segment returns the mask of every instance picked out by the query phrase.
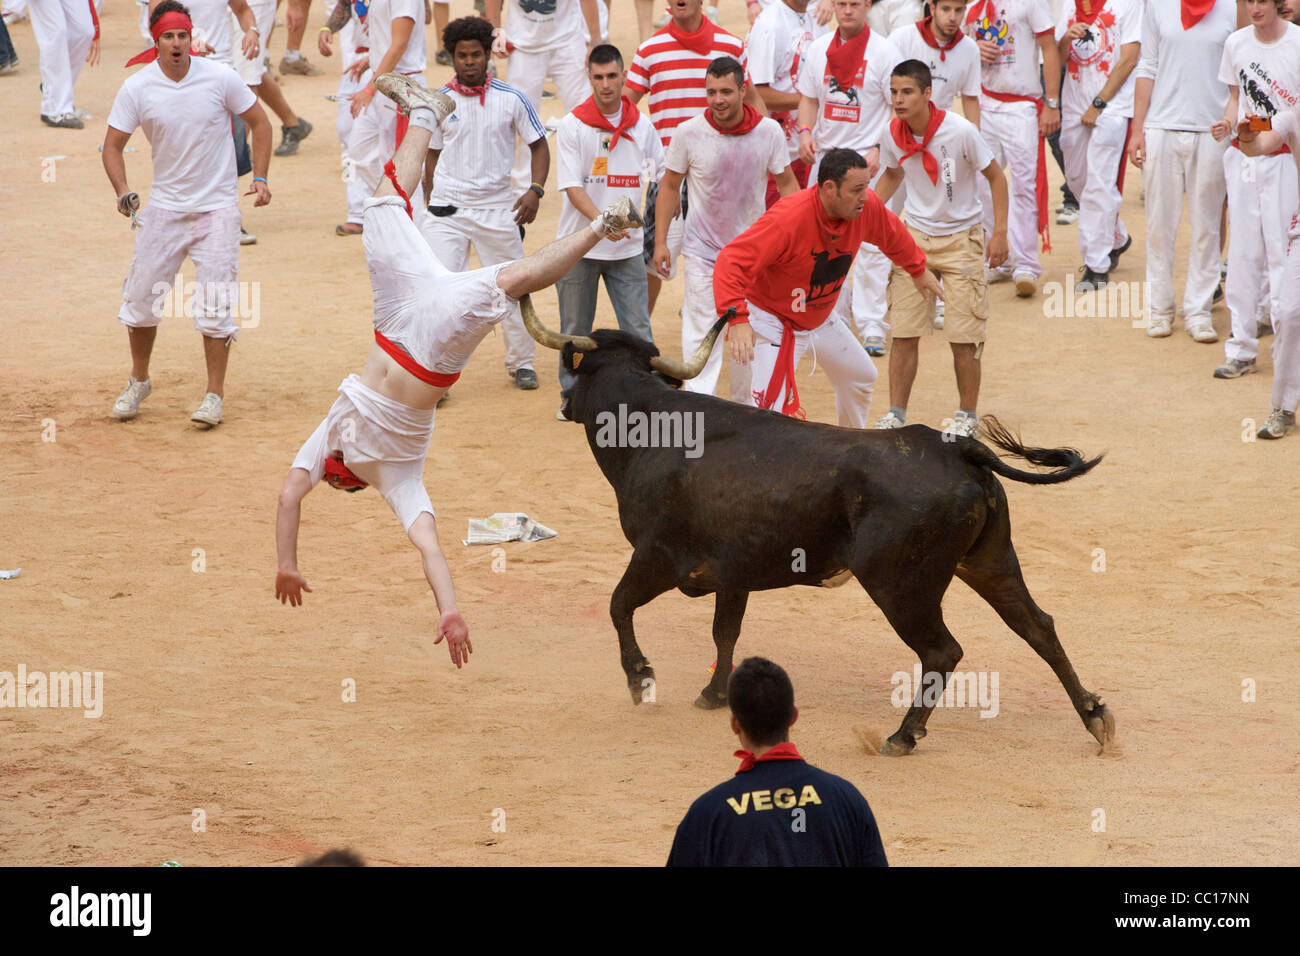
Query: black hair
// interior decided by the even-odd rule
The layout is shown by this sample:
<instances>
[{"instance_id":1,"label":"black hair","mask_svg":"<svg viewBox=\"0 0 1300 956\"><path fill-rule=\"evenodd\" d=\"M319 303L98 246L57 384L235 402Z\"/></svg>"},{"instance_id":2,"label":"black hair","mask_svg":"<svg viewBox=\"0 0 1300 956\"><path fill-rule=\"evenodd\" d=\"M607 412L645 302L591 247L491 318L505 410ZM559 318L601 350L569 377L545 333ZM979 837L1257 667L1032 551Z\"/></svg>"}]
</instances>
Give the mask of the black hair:
<instances>
[{"instance_id":1,"label":"black hair","mask_svg":"<svg viewBox=\"0 0 1300 956\"><path fill-rule=\"evenodd\" d=\"M909 59L901 62L894 67L891 75L895 77L902 77L912 79L916 81L921 92L932 87L932 74L928 66L922 61L915 59Z\"/></svg>"},{"instance_id":2,"label":"black hair","mask_svg":"<svg viewBox=\"0 0 1300 956\"><path fill-rule=\"evenodd\" d=\"M829 149L822 158L819 168L817 181L819 186L827 182L832 182L838 185L843 181L844 177L850 169L867 169L867 163L859 153L854 150L842 148Z\"/></svg>"},{"instance_id":3,"label":"black hair","mask_svg":"<svg viewBox=\"0 0 1300 956\"><path fill-rule=\"evenodd\" d=\"M715 59L710 63L706 71L707 75L719 78L729 75L734 75L738 89L743 87L745 80L744 69L737 60L729 56L723 56Z\"/></svg>"},{"instance_id":4,"label":"black hair","mask_svg":"<svg viewBox=\"0 0 1300 956\"><path fill-rule=\"evenodd\" d=\"M759 657L746 658L733 672L728 682L728 704L749 741L755 746L768 747L787 741L789 728L795 717L793 685L785 670L769 660Z\"/></svg>"},{"instance_id":5,"label":"black hair","mask_svg":"<svg viewBox=\"0 0 1300 956\"><path fill-rule=\"evenodd\" d=\"M485 55L490 54L493 40L493 27L489 21L481 17L471 16L457 19L449 23L443 33L443 47L449 55L454 55L456 46L460 41L478 41L481 45Z\"/></svg>"},{"instance_id":6,"label":"black hair","mask_svg":"<svg viewBox=\"0 0 1300 956\"><path fill-rule=\"evenodd\" d=\"M149 16L149 25L151 30L160 18L165 14L171 12L178 12L192 19L189 9L176 0L162 0Z\"/></svg>"},{"instance_id":7,"label":"black hair","mask_svg":"<svg viewBox=\"0 0 1300 956\"><path fill-rule=\"evenodd\" d=\"M624 66L623 58L618 48L612 44L602 43L594 46L587 58L587 66L600 65L616 62L621 71Z\"/></svg>"}]
</instances>

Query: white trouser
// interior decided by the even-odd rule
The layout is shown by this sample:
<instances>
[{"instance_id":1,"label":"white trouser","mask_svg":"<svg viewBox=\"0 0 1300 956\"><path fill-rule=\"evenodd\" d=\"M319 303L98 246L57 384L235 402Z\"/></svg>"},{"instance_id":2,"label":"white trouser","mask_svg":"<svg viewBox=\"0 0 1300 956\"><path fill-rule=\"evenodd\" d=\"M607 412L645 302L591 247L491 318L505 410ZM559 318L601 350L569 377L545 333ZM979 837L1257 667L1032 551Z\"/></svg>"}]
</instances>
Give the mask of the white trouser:
<instances>
[{"instance_id":1,"label":"white trouser","mask_svg":"<svg viewBox=\"0 0 1300 956\"><path fill-rule=\"evenodd\" d=\"M997 103L997 109L985 109L991 99L981 97L981 134L1007 179L1009 197L1008 224L1009 255L1005 267L1014 273L1030 272L1036 279L1043 272L1039 261L1038 210L1036 189L1039 139L1037 112L1033 102ZM986 235L992 235L994 223L991 189L982 174L978 179Z\"/></svg>"},{"instance_id":2,"label":"white trouser","mask_svg":"<svg viewBox=\"0 0 1300 956\"><path fill-rule=\"evenodd\" d=\"M796 368L803 355L811 349L815 368L819 366L825 370L834 390L838 425L847 427L866 428L877 370L852 332L832 315L817 329L795 332L794 364ZM776 395L771 406L763 405L763 397L769 386L779 350L783 329L781 320L749 303L750 324L755 334L755 358L752 364L752 384L749 404L781 410L785 395Z\"/></svg>"},{"instance_id":3,"label":"white trouser","mask_svg":"<svg viewBox=\"0 0 1300 956\"><path fill-rule=\"evenodd\" d=\"M539 110L544 81L549 75L555 83L564 111L571 111L592 94L585 64L585 45L581 34L577 33L567 38L558 46L542 52L527 52L516 50L510 54L508 61L508 83L523 93L535 110ZM512 172L512 186L516 194L522 193L531 183L530 148L521 141L517 141L515 162Z\"/></svg>"},{"instance_id":4,"label":"white trouser","mask_svg":"<svg viewBox=\"0 0 1300 956\"><path fill-rule=\"evenodd\" d=\"M347 222L361 225L364 201L370 194L363 180L356 172L355 163L349 150L349 142L355 122L351 114L351 96L365 88L373 77L373 71L368 69L357 79L350 78L347 73L349 67L366 54L356 52L356 43L366 37L357 28L356 21L350 18L338 34L343 69L338 89L336 128L340 142L343 147L342 156L348 208Z\"/></svg>"},{"instance_id":5,"label":"white trouser","mask_svg":"<svg viewBox=\"0 0 1300 956\"><path fill-rule=\"evenodd\" d=\"M1297 174L1293 154L1246 158L1237 148L1228 148L1223 159L1229 208L1230 228L1225 296L1231 317L1231 336L1224 347L1227 359L1249 360L1258 357L1256 326L1261 306L1266 303L1273 317L1283 311L1281 292L1287 245L1287 229L1291 215L1297 208Z\"/></svg>"},{"instance_id":6,"label":"white trouser","mask_svg":"<svg viewBox=\"0 0 1300 956\"><path fill-rule=\"evenodd\" d=\"M1288 252L1283 276L1279 310L1272 313L1275 334L1272 349L1274 379L1271 396L1271 406L1294 412L1300 400L1300 240L1300 223L1297 216L1292 216L1288 233Z\"/></svg>"},{"instance_id":7,"label":"white trouser","mask_svg":"<svg viewBox=\"0 0 1300 956\"><path fill-rule=\"evenodd\" d=\"M372 195L383 177L385 164L392 159L397 149L398 116L395 103L383 94L376 94L369 105L354 121L347 152L352 160L352 179L349 183L349 221L361 223L360 214L354 219L352 201L359 188L361 201ZM422 188L418 185L410 196L414 222L418 227L426 214ZM413 80L422 84L422 77L416 75Z\"/></svg>"},{"instance_id":8,"label":"white trouser","mask_svg":"<svg viewBox=\"0 0 1300 956\"><path fill-rule=\"evenodd\" d=\"M472 244L482 266L486 267L515 261L524 257L523 243L511 207L459 208L455 214L443 217L427 214L420 224L420 232L443 266L453 272L466 272L468 265L469 249ZM517 304L501 324L506 352L506 370L511 374L522 368L534 368L536 343L524 327Z\"/></svg>"},{"instance_id":9,"label":"white trouser","mask_svg":"<svg viewBox=\"0 0 1300 956\"><path fill-rule=\"evenodd\" d=\"M1184 323L1187 328L1212 324L1210 309L1220 273L1220 222L1226 186L1222 170L1227 140L1216 143L1209 132L1175 131L1147 127L1144 131L1145 155L1143 169L1146 225L1148 299L1151 316L1173 319L1175 309L1174 272L1176 243L1186 196L1191 240L1183 302Z\"/></svg>"},{"instance_id":10,"label":"white trouser","mask_svg":"<svg viewBox=\"0 0 1300 956\"><path fill-rule=\"evenodd\" d=\"M55 117L74 112L74 85L85 63L94 35L94 26L87 0L29 0L28 13L39 49L40 70L42 90L40 115Z\"/></svg>"},{"instance_id":11,"label":"white trouser","mask_svg":"<svg viewBox=\"0 0 1300 956\"><path fill-rule=\"evenodd\" d=\"M923 17L923 0L877 0L868 10L868 24L871 30L878 32L884 36L889 36L905 28L915 29L914 24Z\"/></svg>"},{"instance_id":12,"label":"white trouser","mask_svg":"<svg viewBox=\"0 0 1300 956\"><path fill-rule=\"evenodd\" d=\"M247 4L254 16L259 42L257 55L252 60L245 57L242 50L242 43L244 32L233 12L230 13L232 52L236 71L245 84L251 87L260 85L266 73L265 61L275 23L276 7L276 0L247 0Z\"/></svg>"},{"instance_id":13,"label":"white trouser","mask_svg":"<svg viewBox=\"0 0 1300 956\"><path fill-rule=\"evenodd\" d=\"M685 285L682 313L682 355L684 360L690 360L718 318L713 291L714 262L687 254L683 258ZM731 358L725 330L718 337L703 371L697 376L682 383L684 390L711 395L715 393L722 366L724 352L728 357L731 401L749 405L750 383L750 368L737 363Z\"/></svg>"},{"instance_id":14,"label":"white trouser","mask_svg":"<svg viewBox=\"0 0 1300 956\"><path fill-rule=\"evenodd\" d=\"M1072 191L1079 200L1078 234L1081 257L1085 266L1097 273L1108 273L1110 269L1110 253L1128 239L1128 233L1119 217L1122 199L1117 180L1128 130L1129 118L1110 114L1102 110L1094 127L1083 126L1075 116L1062 124L1060 142L1063 153L1065 175Z\"/></svg>"}]
</instances>

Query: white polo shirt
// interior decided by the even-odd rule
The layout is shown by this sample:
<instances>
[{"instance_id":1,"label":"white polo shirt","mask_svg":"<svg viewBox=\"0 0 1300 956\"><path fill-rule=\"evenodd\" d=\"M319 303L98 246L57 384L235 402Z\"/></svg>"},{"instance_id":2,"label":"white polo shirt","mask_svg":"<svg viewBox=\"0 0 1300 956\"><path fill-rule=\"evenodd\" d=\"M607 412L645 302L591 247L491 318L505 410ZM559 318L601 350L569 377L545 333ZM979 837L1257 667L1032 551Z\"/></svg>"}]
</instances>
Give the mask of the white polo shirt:
<instances>
[{"instance_id":1,"label":"white polo shirt","mask_svg":"<svg viewBox=\"0 0 1300 956\"><path fill-rule=\"evenodd\" d=\"M1141 42L1141 15L1140 0L1107 0L1103 9L1088 27L1083 37L1072 41L1061 95L1062 117L1077 120L1092 104L1108 80L1112 69L1119 59L1121 45ZM1105 109L1108 115L1131 117L1133 110L1135 71L1131 71L1118 92L1113 95ZM1063 9L1055 34L1058 43L1076 20L1074 7ZM1212 68L1207 64L1203 66L1207 71Z\"/></svg>"},{"instance_id":2,"label":"white polo shirt","mask_svg":"<svg viewBox=\"0 0 1300 956\"><path fill-rule=\"evenodd\" d=\"M924 168L922 154L913 154L900 163L901 149L897 146L891 133L887 132L880 150L881 167L902 168L905 183L904 220L920 232L933 236L945 236L961 232L982 222L982 209L978 182L994 156L974 125L955 113L948 110L927 147L939 166L938 182L933 184Z\"/></svg>"},{"instance_id":3,"label":"white polo shirt","mask_svg":"<svg viewBox=\"0 0 1300 956\"><path fill-rule=\"evenodd\" d=\"M749 227L764 213L768 174L778 174L789 166L789 156L784 133L774 120L764 117L750 132L740 135L726 135L715 130L703 114L680 124L668 149L665 161L666 169L686 175L689 198L682 252L713 263L724 246Z\"/></svg>"},{"instance_id":4,"label":"white polo shirt","mask_svg":"<svg viewBox=\"0 0 1300 956\"><path fill-rule=\"evenodd\" d=\"M198 57L191 57L189 70L178 83L167 78L157 60L145 66L126 80L116 97L107 121L109 126L129 135L140 126L151 147L153 172L149 204L178 212L206 212L238 203L235 151L231 133L231 114L247 112L258 100L230 66Z\"/></svg>"},{"instance_id":5,"label":"white polo shirt","mask_svg":"<svg viewBox=\"0 0 1300 956\"><path fill-rule=\"evenodd\" d=\"M811 0L805 12L801 15L780 0L771 0L754 22L745 41L749 78L754 85L768 85L774 92L797 93L797 80L802 62L813 41L834 29L833 24L818 25L815 11L816 0ZM794 159L798 154L797 109L772 111L771 117L781 125L786 134L790 159Z\"/></svg>"},{"instance_id":6,"label":"white polo shirt","mask_svg":"<svg viewBox=\"0 0 1300 956\"><path fill-rule=\"evenodd\" d=\"M818 112L813 131L816 149L820 153L832 148L847 148L861 151L880 143L892 115L890 77L893 69L901 60L898 50L888 38L873 30L869 37L862 65L850 90L830 90L833 79L828 72L827 51L837 32L833 31L813 41L800 69L798 85L800 94L818 102Z\"/></svg>"},{"instance_id":7,"label":"white polo shirt","mask_svg":"<svg viewBox=\"0 0 1300 956\"><path fill-rule=\"evenodd\" d=\"M1038 37L1052 34L1055 23L1047 0L974 0L968 8L964 31L974 39L983 39L998 45L999 56L992 64L981 63L981 85L992 92L1037 98L1042 96L1039 73ZM1019 108L1018 104L1007 103L983 96L980 103L981 110L1006 110Z\"/></svg>"},{"instance_id":8,"label":"white polo shirt","mask_svg":"<svg viewBox=\"0 0 1300 956\"><path fill-rule=\"evenodd\" d=\"M477 95L465 96L444 85L441 90L456 102L456 110L433 131L428 149L442 150L434 174L429 202L431 206L451 205L470 208L511 207L518 197L512 193L511 176L517 134L527 145L545 137L546 131L532 106L520 91L493 78L482 104Z\"/></svg>"},{"instance_id":9,"label":"white polo shirt","mask_svg":"<svg viewBox=\"0 0 1300 956\"><path fill-rule=\"evenodd\" d=\"M1237 123L1249 115L1270 116L1295 107L1300 99L1300 27L1289 23L1282 38L1271 44L1262 43L1256 38L1253 26L1233 32L1226 41L1218 75L1225 84L1239 86Z\"/></svg>"},{"instance_id":10,"label":"white polo shirt","mask_svg":"<svg viewBox=\"0 0 1300 956\"><path fill-rule=\"evenodd\" d=\"M504 32L509 43L517 50L530 53L547 51L568 44L575 37L584 35L586 23L581 11L579 0L507 0L508 13L504 21Z\"/></svg>"},{"instance_id":11,"label":"white polo shirt","mask_svg":"<svg viewBox=\"0 0 1300 956\"><path fill-rule=\"evenodd\" d=\"M1209 12L1189 29L1183 28L1181 20L1181 0L1148 0L1142 17L1141 56L1133 77L1154 80L1144 126L1150 128L1208 133L1210 126L1222 118L1229 93L1227 86L1207 64L1221 63L1226 40L1236 29L1236 0L1217 0Z\"/></svg>"},{"instance_id":12,"label":"white polo shirt","mask_svg":"<svg viewBox=\"0 0 1300 956\"><path fill-rule=\"evenodd\" d=\"M377 68L392 46L392 20L399 18L409 18L413 20L412 30L405 50L392 72L410 75L423 73L427 66L427 48L423 0L371 0L366 19L370 45L369 57L372 69Z\"/></svg>"},{"instance_id":13,"label":"white polo shirt","mask_svg":"<svg viewBox=\"0 0 1300 956\"><path fill-rule=\"evenodd\" d=\"M919 23L891 34L890 39L896 46L902 60L915 59L927 64L932 74L932 90L931 101L939 108L946 110L951 108L956 95L979 98L981 77L979 48L976 43L967 36L959 34L960 39L952 49L941 50L929 44L921 31Z\"/></svg>"},{"instance_id":14,"label":"white polo shirt","mask_svg":"<svg viewBox=\"0 0 1300 956\"><path fill-rule=\"evenodd\" d=\"M571 113L560 121L556 138L557 162L557 188L562 191L573 187L582 188L598 210L626 196L638 210L643 203L643 172L647 164L652 176L658 179L662 168L663 150L658 133L647 116L640 114L636 123L621 135L614 149L610 151L611 132L587 125ZM584 257L608 261L642 256L643 229L629 230L627 238L616 243L606 239L602 240ZM573 206L567 195L563 194L556 238L561 238L589 226L589 220ZM619 116L615 115L605 117L616 127Z\"/></svg>"}]
</instances>

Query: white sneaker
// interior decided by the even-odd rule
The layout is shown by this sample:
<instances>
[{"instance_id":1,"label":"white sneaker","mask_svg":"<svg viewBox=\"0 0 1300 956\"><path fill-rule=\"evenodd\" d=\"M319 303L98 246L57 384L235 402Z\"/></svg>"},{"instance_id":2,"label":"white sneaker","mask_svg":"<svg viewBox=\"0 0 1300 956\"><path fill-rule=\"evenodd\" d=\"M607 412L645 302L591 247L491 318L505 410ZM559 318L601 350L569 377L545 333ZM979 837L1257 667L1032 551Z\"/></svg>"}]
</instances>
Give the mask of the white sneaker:
<instances>
[{"instance_id":1,"label":"white sneaker","mask_svg":"<svg viewBox=\"0 0 1300 956\"><path fill-rule=\"evenodd\" d=\"M1012 277L1012 271L1003 267L995 268L986 267L986 284L992 284L1010 280Z\"/></svg>"},{"instance_id":2,"label":"white sneaker","mask_svg":"<svg viewBox=\"0 0 1300 956\"><path fill-rule=\"evenodd\" d=\"M152 390L151 382L148 378L142 383L129 376L128 385L121 394L114 404L112 412L119 420L127 420L133 418L138 414L141 401L150 395Z\"/></svg>"},{"instance_id":3,"label":"white sneaker","mask_svg":"<svg viewBox=\"0 0 1300 956\"><path fill-rule=\"evenodd\" d=\"M1037 291L1037 285L1035 277L1030 272L1016 272L1013 277L1017 296L1023 298L1032 297Z\"/></svg>"},{"instance_id":4,"label":"white sneaker","mask_svg":"<svg viewBox=\"0 0 1300 956\"><path fill-rule=\"evenodd\" d=\"M222 398L211 392L205 394L203 402L191 416L192 421L212 427L219 425L222 420Z\"/></svg>"},{"instance_id":5,"label":"white sneaker","mask_svg":"<svg viewBox=\"0 0 1300 956\"><path fill-rule=\"evenodd\" d=\"M1150 337L1168 337L1172 331L1172 317L1151 315L1149 318L1146 334Z\"/></svg>"},{"instance_id":6,"label":"white sneaker","mask_svg":"<svg viewBox=\"0 0 1300 956\"><path fill-rule=\"evenodd\" d=\"M897 429L905 427L905 423L901 420L891 411L881 418L877 422L873 427L879 430L886 430Z\"/></svg>"},{"instance_id":7,"label":"white sneaker","mask_svg":"<svg viewBox=\"0 0 1300 956\"><path fill-rule=\"evenodd\" d=\"M934 330L941 330L944 328L945 314L945 304L944 300L936 299L932 323Z\"/></svg>"},{"instance_id":8,"label":"white sneaker","mask_svg":"<svg viewBox=\"0 0 1300 956\"><path fill-rule=\"evenodd\" d=\"M1064 206L1064 208L1058 211L1055 221L1059 225L1069 225L1077 223L1079 212L1078 206Z\"/></svg>"},{"instance_id":9,"label":"white sneaker","mask_svg":"<svg viewBox=\"0 0 1300 956\"><path fill-rule=\"evenodd\" d=\"M74 108L73 115L84 122L92 121L93 116L85 110L78 108Z\"/></svg>"},{"instance_id":10,"label":"white sneaker","mask_svg":"<svg viewBox=\"0 0 1300 956\"><path fill-rule=\"evenodd\" d=\"M955 414L951 424L944 432L945 436L950 435L961 437L975 438L979 430L978 418Z\"/></svg>"},{"instance_id":11,"label":"white sneaker","mask_svg":"<svg viewBox=\"0 0 1300 956\"><path fill-rule=\"evenodd\" d=\"M1185 327L1186 331L1196 342L1209 344L1217 342L1219 338L1217 333L1211 324L1207 323L1201 323Z\"/></svg>"},{"instance_id":12,"label":"white sneaker","mask_svg":"<svg viewBox=\"0 0 1300 956\"><path fill-rule=\"evenodd\" d=\"M373 81L376 90L395 102L403 112L408 113L414 108L429 108L434 114L439 125L454 112L456 105L452 99L439 91L429 89L416 83L408 77L399 73L388 73L376 77Z\"/></svg>"}]
</instances>

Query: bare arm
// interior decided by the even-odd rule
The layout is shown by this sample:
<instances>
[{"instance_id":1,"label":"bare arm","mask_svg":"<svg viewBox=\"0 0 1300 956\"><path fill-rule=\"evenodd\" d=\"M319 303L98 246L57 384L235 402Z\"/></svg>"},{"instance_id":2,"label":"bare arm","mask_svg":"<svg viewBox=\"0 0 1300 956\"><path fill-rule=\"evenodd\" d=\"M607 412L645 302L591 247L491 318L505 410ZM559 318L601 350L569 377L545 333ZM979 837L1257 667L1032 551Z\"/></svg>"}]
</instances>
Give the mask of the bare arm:
<instances>
[{"instance_id":1,"label":"bare arm","mask_svg":"<svg viewBox=\"0 0 1300 956\"><path fill-rule=\"evenodd\" d=\"M245 0L228 0L228 6L235 15L244 34L241 44L241 49L247 59L254 59L260 51L260 38L257 32L255 17Z\"/></svg>"},{"instance_id":2,"label":"bare arm","mask_svg":"<svg viewBox=\"0 0 1300 956\"><path fill-rule=\"evenodd\" d=\"M769 112L768 108L762 97L753 84L746 82L743 99L744 103L750 106L754 109L762 116L768 116Z\"/></svg>"},{"instance_id":3,"label":"bare arm","mask_svg":"<svg viewBox=\"0 0 1300 956\"><path fill-rule=\"evenodd\" d=\"M1098 95L1103 100L1109 102L1121 89L1131 72L1136 66L1140 56L1140 43L1136 42L1121 44L1119 60L1111 71L1106 83Z\"/></svg>"},{"instance_id":4,"label":"bare arm","mask_svg":"<svg viewBox=\"0 0 1300 956\"><path fill-rule=\"evenodd\" d=\"M427 153L422 180L422 184L423 192L427 200L430 196L432 183L440 155L441 149L429 149Z\"/></svg>"},{"instance_id":5,"label":"bare arm","mask_svg":"<svg viewBox=\"0 0 1300 956\"><path fill-rule=\"evenodd\" d=\"M986 258L991 267L996 268L1005 262L1009 253L1007 232L1008 210L1008 190L1005 176L1000 166L993 160L982 172L990 186L993 200L994 218L994 230L988 241L986 252Z\"/></svg>"},{"instance_id":6,"label":"bare arm","mask_svg":"<svg viewBox=\"0 0 1300 956\"><path fill-rule=\"evenodd\" d=\"M625 88L624 94L634 105L638 104L643 95L642 91L629 88Z\"/></svg>"},{"instance_id":7,"label":"bare arm","mask_svg":"<svg viewBox=\"0 0 1300 956\"><path fill-rule=\"evenodd\" d=\"M494 28L499 28L502 26L501 15L503 5L502 0L485 0L484 9L484 17L491 23Z\"/></svg>"},{"instance_id":8,"label":"bare arm","mask_svg":"<svg viewBox=\"0 0 1300 956\"><path fill-rule=\"evenodd\" d=\"M1061 55L1050 34L1045 34L1038 40L1043 59L1043 73L1045 94L1048 99L1059 100L1061 79ZM1060 109L1050 109L1045 105L1039 118L1040 136L1048 136L1060 129Z\"/></svg>"},{"instance_id":9,"label":"bare arm","mask_svg":"<svg viewBox=\"0 0 1300 956\"><path fill-rule=\"evenodd\" d=\"M129 191L126 174L124 156L124 149L131 135L108 125L102 152L102 162L113 189L115 197L119 199Z\"/></svg>"},{"instance_id":10,"label":"bare arm","mask_svg":"<svg viewBox=\"0 0 1300 956\"><path fill-rule=\"evenodd\" d=\"M1145 158L1145 146L1144 129L1145 117L1148 111L1154 82L1151 78L1139 77L1135 80L1134 95L1134 112L1132 120L1128 157L1135 167L1142 168Z\"/></svg>"},{"instance_id":11,"label":"bare arm","mask_svg":"<svg viewBox=\"0 0 1300 956\"><path fill-rule=\"evenodd\" d=\"M667 169L659 182L655 206L656 226L654 253L652 263L660 276L668 278L671 268L671 259L667 245L668 224L676 217L680 210L680 190L684 174Z\"/></svg>"},{"instance_id":12,"label":"bare arm","mask_svg":"<svg viewBox=\"0 0 1300 956\"><path fill-rule=\"evenodd\" d=\"M543 187L549 175L550 154L546 136L542 136L529 145L531 153L531 166L530 171L533 183ZM511 208L515 213L514 221L519 225L527 225L535 220L541 199L529 186Z\"/></svg>"},{"instance_id":13,"label":"bare arm","mask_svg":"<svg viewBox=\"0 0 1300 956\"><path fill-rule=\"evenodd\" d=\"M963 114L968 121L978 129L980 126L980 109L978 96L967 96L963 94L961 97Z\"/></svg>"},{"instance_id":14,"label":"bare arm","mask_svg":"<svg viewBox=\"0 0 1300 956\"><path fill-rule=\"evenodd\" d=\"M769 110L796 110L799 106L802 97L797 92L785 93L773 90L769 84L755 84L755 89Z\"/></svg>"},{"instance_id":15,"label":"bare arm","mask_svg":"<svg viewBox=\"0 0 1300 956\"><path fill-rule=\"evenodd\" d=\"M392 42L382 61L374 67L374 76L379 76L392 71L405 53L414 27L414 20L409 17L399 17L392 20ZM373 83L353 95L351 110L353 117L359 116L369 105L375 94Z\"/></svg>"},{"instance_id":16,"label":"bare arm","mask_svg":"<svg viewBox=\"0 0 1300 956\"><path fill-rule=\"evenodd\" d=\"M780 196L784 197L799 191L799 186L798 181L789 165L781 173L774 176L775 180Z\"/></svg>"},{"instance_id":17,"label":"bare arm","mask_svg":"<svg viewBox=\"0 0 1300 956\"><path fill-rule=\"evenodd\" d=\"M299 572L297 564L297 544L301 512L301 501L313 488L308 472L301 468L291 468L286 478L278 499L276 525L277 570L275 589L275 596L282 604L288 603L292 606L300 606L302 602L301 592L312 590Z\"/></svg>"},{"instance_id":18,"label":"bare arm","mask_svg":"<svg viewBox=\"0 0 1300 956\"><path fill-rule=\"evenodd\" d=\"M600 43L599 15L597 5L598 0L580 0L580 8L586 24L589 37L588 48Z\"/></svg>"},{"instance_id":19,"label":"bare arm","mask_svg":"<svg viewBox=\"0 0 1300 956\"><path fill-rule=\"evenodd\" d=\"M1266 155L1275 152L1283 147L1284 143L1283 137L1274 130L1269 130L1256 132L1249 129L1248 121L1242 120L1237 129L1237 136L1240 150L1244 154L1250 156Z\"/></svg>"},{"instance_id":20,"label":"bare arm","mask_svg":"<svg viewBox=\"0 0 1300 956\"><path fill-rule=\"evenodd\" d=\"M816 150L815 141L811 129L816 121L818 106L818 101L809 97L801 95L798 110L797 118L799 150L799 158L810 165L814 162Z\"/></svg>"},{"instance_id":21,"label":"bare arm","mask_svg":"<svg viewBox=\"0 0 1300 956\"><path fill-rule=\"evenodd\" d=\"M272 134L271 126L260 104L255 101L252 107L240 115L250 130L252 143L252 159L254 180L248 194L256 193L258 197L253 205L260 206L268 204L272 198L266 179L271 154Z\"/></svg>"},{"instance_id":22,"label":"bare arm","mask_svg":"<svg viewBox=\"0 0 1300 956\"><path fill-rule=\"evenodd\" d=\"M439 544L435 519L429 512L422 512L408 531L409 538L420 553L424 572L440 611L440 618L434 643L439 643L446 637L452 662L459 668L468 661L472 649L466 624L457 607L455 594L450 572Z\"/></svg>"},{"instance_id":23,"label":"bare arm","mask_svg":"<svg viewBox=\"0 0 1300 956\"><path fill-rule=\"evenodd\" d=\"M568 187L563 191L575 209L589 220L594 220L600 213L590 198L581 187Z\"/></svg>"},{"instance_id":24,"label":"bare arm","mask_svg":"<svg viewBox=\"0 0 1300 956\"><path fill-rule=\"evenodd\" d=\"M900 167L886 167L877 182L873 190L882 201L888 201L897 190L904 178L904 173Z\"/></svg>"},{"instance_id":25,"label":"bare arm","mask_svg":"<svg viewBox=\"0 0 1300 956\"><path fill-rule=\"evenodd\" d=\"M351 6L348 0L338 0L329 17L325 26L318 33L318 51L325 57L333 56L331 46L333 35L339 32L347 23L351 14Z\"/></svg>"}]
</instances>

